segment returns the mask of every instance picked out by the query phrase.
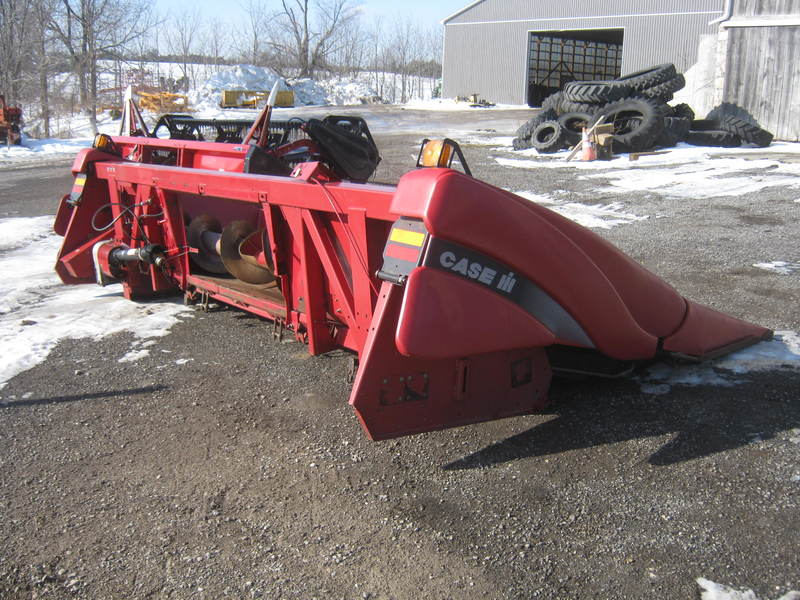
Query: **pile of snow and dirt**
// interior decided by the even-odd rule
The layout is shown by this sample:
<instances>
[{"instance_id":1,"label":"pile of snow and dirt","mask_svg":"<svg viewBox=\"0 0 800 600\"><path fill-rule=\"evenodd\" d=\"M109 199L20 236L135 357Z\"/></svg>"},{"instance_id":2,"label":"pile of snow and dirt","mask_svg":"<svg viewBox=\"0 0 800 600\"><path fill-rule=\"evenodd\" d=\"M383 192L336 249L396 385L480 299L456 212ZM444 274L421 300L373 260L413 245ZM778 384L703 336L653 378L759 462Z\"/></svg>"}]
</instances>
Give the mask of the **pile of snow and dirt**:
<instances>
[{"instance_id":1,"label":"pile of snow and dirt","mask_svg":"<svg viewBox=\"0 0 800 600\"><path fill-rule=\"evenodd\" d=\"M340 77L320 81L318 85L325 90L327 97L327 104L334 105L348 105L370 103L379 103L383 101L378 95L374 88L368 83L364 81L351 79ZM295 90L298 84L294 83L293 88Z\"/></svg>"},{"instance_id":2,"label":"pile of snow and dirt","mask_svg":"<svg viewBox=\"0 0 800 600\"><path fill-rule=\"evenodd\" d=\"M367 82L339 77L317 81L308 78L286 79L267 68L250 65L235 65L212 73L205 82L188 94L191 107L197 111L219 106L221 93L226 90L250 90L267 91L272 89L277 81L279 90L290 90L294 92L295 105L339 105L358 104L377 99L377 93Z\"/></svg>"}]
</instances>

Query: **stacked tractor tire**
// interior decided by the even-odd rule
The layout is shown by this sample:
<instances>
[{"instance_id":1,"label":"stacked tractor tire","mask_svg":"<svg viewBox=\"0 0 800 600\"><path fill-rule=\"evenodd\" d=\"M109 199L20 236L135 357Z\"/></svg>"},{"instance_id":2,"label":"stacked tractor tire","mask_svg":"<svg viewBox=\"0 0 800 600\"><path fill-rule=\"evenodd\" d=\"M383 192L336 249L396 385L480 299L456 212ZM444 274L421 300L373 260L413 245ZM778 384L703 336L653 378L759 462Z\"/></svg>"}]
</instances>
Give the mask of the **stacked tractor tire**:
<instances>
[{"instance_id":1,"label":"stacked tractor tire","mask_svg":"<svg viewBox=\"0 0 800 600\"><path fill-rule=\"evenodd\" d=\"M686 86L684 76L676 71L674 64L664 64L630 74L614 80L573 82L566 84L563 90L549 96L543 101L541 112L520 127L513 142L514 150L533 148L542 153L552 153L575 145L580 141L583 128L589 128L599 120L614 125L613 152L639 152L671 147L683 142L698 146L735 147L747 142L763 148L771 143L773 135L758 126L748 114L734 105L726 104L715 109L704 119L696 119L693 110L686 104L669 105L674 93Z\"/></svg>"}]
</instances>

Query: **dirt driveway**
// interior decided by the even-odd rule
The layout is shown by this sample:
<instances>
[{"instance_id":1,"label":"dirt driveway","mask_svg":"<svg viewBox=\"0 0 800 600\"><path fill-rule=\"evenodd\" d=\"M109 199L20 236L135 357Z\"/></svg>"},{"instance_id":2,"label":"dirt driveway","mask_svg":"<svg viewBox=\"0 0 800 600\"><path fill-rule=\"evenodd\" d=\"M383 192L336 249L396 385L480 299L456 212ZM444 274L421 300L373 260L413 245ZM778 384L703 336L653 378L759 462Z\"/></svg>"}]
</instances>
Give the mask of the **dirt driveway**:
<instances>
[{"instance_id":1,"label":"dirt driveway","mask_svg":"<svg viewBox=\"0 0 800 600\"><path fill-rule=\"evenodd\" d=\"M790 368L745 373L733 381L655 385L644 376L620 381L556 381L551 390L552 406L546 413L378 443L367 441L347 403L346 355L340 352L311 359L299 343L274 341L268 323L234 309L187 315L139 361L118 362L131 348L133 335L63 341L43 363L14 377L0 392L0 598L22 598L517 599L696 599L695 577L749 587L770 599L800 585L800 369ZM800 272L781 274L751 266L762 261L798 261L800 193L790 180L749 192L678 199L657 189L624 189L625 174L500 163L525 159L499 146L526 115L520 110L437 114L379 108L371 110L382 155L381 179L394 180L412 164L425 129L467 140L465 151L477 176L495 185L545 196L562 208L604 206L613 213L642 217L600 232L689 297L778 330L800 330ZM0 201L1 216L22 217L54 211L52 199L64 194L63 177L50 167L17 173ZM35 181L37 186L28 206L16 199ZM769 177L774 170L756 164L749 178ZM654 165L653 176L669 167Z\"/></svg>"}]
</instances>

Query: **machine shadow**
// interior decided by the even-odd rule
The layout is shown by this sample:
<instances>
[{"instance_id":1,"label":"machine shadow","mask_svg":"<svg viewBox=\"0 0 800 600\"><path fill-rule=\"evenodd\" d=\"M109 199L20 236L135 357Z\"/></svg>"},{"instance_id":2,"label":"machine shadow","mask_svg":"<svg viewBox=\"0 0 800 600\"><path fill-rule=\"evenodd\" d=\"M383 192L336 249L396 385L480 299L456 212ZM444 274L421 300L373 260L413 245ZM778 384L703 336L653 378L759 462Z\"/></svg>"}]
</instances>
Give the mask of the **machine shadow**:
<instances>
[{"instance_id":1,"label":"machine shadow","mask_svg":"<svg viewBox=\"0 0 800 600\"><path fill-rule=\"evenodd\" d=\"M555 380L550 391L551 405L545 414L554 414L555 418L442 466L444 470L475 469L519 460L673 433L674 437L650 456L647 461L653 466L665 466L741 447L755 441L769 439L783 431L800 427L800 397L787 391L800 388L800 374L779 372L759 374L746 383L732 387L675 387L666 395L645 395L634 381L581 381Z\"/></svg>"},{"instance_id":2,"label":"machine shadow","mask_svg":"<svg viewBox=\"0 0 800 600\"><path fill-rule=\"evenodd\" d=\"M58 396L46 398L35 398L6 402L0 402L0 409L15 408L66 403L84 400L104 399L108 399L116 397L136 395L152 393L159 391L168 390L170 386L158 385L144 386L146 387L124 389L120 390L112 390L82 394Z\"/></svg>"}]
</instances>

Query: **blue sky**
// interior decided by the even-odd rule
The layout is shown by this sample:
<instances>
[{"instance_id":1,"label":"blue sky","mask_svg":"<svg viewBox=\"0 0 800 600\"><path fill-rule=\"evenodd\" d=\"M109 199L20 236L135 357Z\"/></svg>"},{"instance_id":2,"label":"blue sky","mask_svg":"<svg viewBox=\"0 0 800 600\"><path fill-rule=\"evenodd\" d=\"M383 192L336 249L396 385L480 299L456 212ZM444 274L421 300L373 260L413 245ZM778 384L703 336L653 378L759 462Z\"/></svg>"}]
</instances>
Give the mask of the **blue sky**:
<instances>
[{"instance_id":1,"label":"blue sky","mask_svg":"<svg viewBox=\"0 0 800 600\"><path fill-rule=\"evenodd\" d=\"M424 25L432 25L471 3L471 0L362 0L357 2L362 8L365 17L381 16L388 19L398 16L408 16ZM184 11L188 8L197 8L202 14L213 15L228 21L236 21L245 12L240 6L244 5L245 1L230 0L226 1L214 0L194 0L188 6L185 0L154 0L155 5L159 11L165 12L171 10ZM266 5L278 6L278 0L267 0Z\"/></svg>"}]
</instances>

